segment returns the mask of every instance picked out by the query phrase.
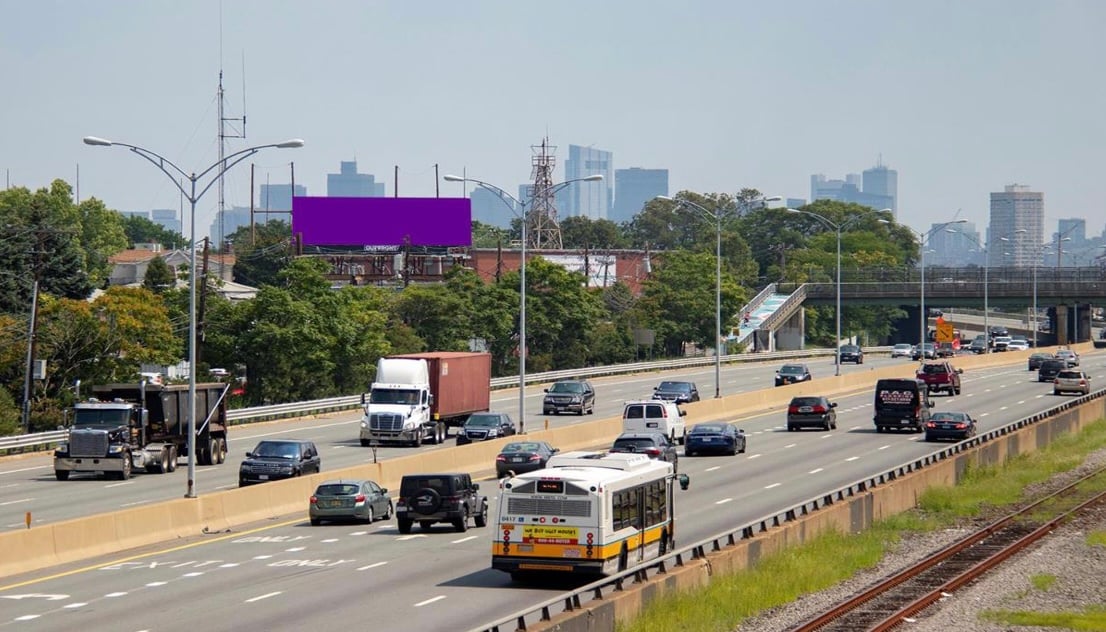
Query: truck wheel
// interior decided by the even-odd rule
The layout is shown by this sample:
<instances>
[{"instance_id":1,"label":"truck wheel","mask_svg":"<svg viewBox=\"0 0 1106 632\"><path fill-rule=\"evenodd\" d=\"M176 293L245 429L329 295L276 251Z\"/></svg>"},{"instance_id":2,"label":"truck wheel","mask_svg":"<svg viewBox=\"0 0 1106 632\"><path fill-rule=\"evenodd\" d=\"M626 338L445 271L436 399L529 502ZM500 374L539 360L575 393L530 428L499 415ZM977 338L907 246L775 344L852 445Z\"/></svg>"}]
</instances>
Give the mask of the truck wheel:
<instances>
[{"instance_id":1,"label":"truck wheel","mask_svg":"<svg viewBox=\"0 0 1106 632\"><path fill-rule=\"evenodd\" d=\"M130 453L124 453L122 457L122 470L117 475L120 480L127 480L131 477L132 469L132 463Z\"/></svg>"},{"instance_id":2,"label":"truck wheel","mask_svg":"<svg viewBox=\"0 0 1106 632\"><path fill-rule=\"evenodd\" d=\"M69 479L70 471L66 470L55 470L55 476L58 481L65 481Z\"/></svg>"},{"instance_id":3,"label":"truck wheel","mask_svg":"<svg viewBox=\"0 0 1106 632\"><path fill-rule=\"evenodd\" d=\"M363 447L370 447L371 445L371 441L366 439L360 439L360 445Z\"/></svg>"},{"instance_id":4,"label":"truck wheel","mask_svg":"<svg viewBox=\"0 0 1106 632\"><path fill-rule=\"evenodd\" d=\"M178 452L175 446L171 446L167 449L169 450L169 455L167 463L167 472L175 472L177 468Z\"/></svg>"},{"instance_id":5,"label":"truck wheel","mask_svg":"<svg viewBox=\"0 0 1106 632\"><path fill-rule=\"evenodd\" d=\"M401 518L397 518L397 522L398 530L401 534L409 534L412 529L412 521Z\"/></svg>"},{"instance_id":6,"label":"truck wheel","mask_svg":"<svg viewBox=\"0 0 1106 632\"><path fill-rule=\"evenodd\" d=\"M474 517L474 523L476 527L481 528L485 527L487 524L488 508L486 503L482 503L481 509L479 513Z\"/></svg>"},{"instance_id":7,"label":"truck wheel","mask_svg":"<svg viewBox=\"0 0 1106 632\"><path fill-rule=\"evenodd\" d=\"M463 509L463 514L458 518L453 521L453 525L456 531L461 532L467 531L468 526L469 510L467 506Z\"/></svg>"},{"instance_id":8,"label":"truck wheel","mask_svg":"<svg viewBox=\"0 0 1106 632\"><path fill-rule=\"evenodd\" d=\"M438 442L439 445L445 443L448 438L448 426L444 422L439 425L440 431L440 438Z\"/></svg>"},{"instance_id":9,"label":"truck wheel","mask_svg":"<svg viewBox=\"0 0 1106 632\"><path fill-rule=\"evenodd\" d=\"M227 452L227 446L226 439L222 437L218 438L218 464L224 464Z\"/></svg>"},{"instance_id":10,"label":"truck wheel","mask_svg":"<svg viewBox=\"0 0 1106 632\"><path fill-rule=\"evenodd\" d=\"M164 474L168 472L169 448L164 448L161 453L160 461L156 466L152 466L147 470L159 474Z\"/></svg>"}]
</instances>

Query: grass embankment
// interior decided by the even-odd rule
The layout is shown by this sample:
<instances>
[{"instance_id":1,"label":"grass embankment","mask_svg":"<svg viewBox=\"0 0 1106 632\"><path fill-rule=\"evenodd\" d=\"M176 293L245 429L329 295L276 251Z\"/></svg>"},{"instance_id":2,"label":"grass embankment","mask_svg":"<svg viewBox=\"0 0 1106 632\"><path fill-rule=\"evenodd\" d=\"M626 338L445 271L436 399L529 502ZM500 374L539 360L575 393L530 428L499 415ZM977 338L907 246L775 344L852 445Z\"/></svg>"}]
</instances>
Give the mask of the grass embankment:
<instances>
[{"instance_id":1,"label":"grass embankment","mask_svg":"<svg viewBox=\"0 0 1106 632\"><path fill-rule=\"evenodd\" d=\"M967 472L963 481L954 488L933 488L921 496L918 508L879 522L870 529L856 534L830 533L762 560L754 568L715 580L706 589L653 601L638 619L617 625L618 632L710 632L735 630L746 618L793 601L804 594L826 589L864 570L872 568L905 537L912 534L946 528L1023 500L1024 488L1080 466L1089 454L1106 446L1106 420L1099 420L1077 435L1063 436L1042 451L1016 457L1000 467L975 468ZM1106 630L1106 609L1075 613L984 613L992 620L1021 625L1063 626L1079 630ZM1087 537L1088 545L1106 546L1106 533L1096 532ZM1041 617L1032 623L1023 623L1022 617ZM1050 585L1043 577L1038 583Z\"/></svg>"}]
</instances>

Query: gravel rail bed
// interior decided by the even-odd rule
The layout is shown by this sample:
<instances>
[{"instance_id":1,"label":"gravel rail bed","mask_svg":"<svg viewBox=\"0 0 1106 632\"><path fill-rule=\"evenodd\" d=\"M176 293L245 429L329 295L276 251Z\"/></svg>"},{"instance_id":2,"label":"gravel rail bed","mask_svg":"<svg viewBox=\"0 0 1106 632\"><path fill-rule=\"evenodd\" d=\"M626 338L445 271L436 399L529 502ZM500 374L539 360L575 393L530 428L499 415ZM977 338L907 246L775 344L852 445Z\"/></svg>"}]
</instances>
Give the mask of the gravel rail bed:
<instances>
[{"instance_id":1,"label":"gravel rail bed","mask_svg":"<svg viewBox=\"0 0 1106 632\"><path fill-rule=\"evenodd\" d=\"M1041 632L1039 627L1005 625L979 619L978 613L987 610L1069 611L1106 603L1106 547L1088 545L1085 538L1090 531L1106 530L1106 510L1099 506L1073 522L1064 525L1029 549L1015 556L989 574L919 614L915 620L897 628L911 632ZM952 543L996 516L991 516L963 526L906 538L875 567L829 589L804 596L794 602L771 610L745 621L737 630L763 632L786 632L889 575ZM1027 494L1038 496L1052 492L1106 464L1106 449L1090 455L1080 467L1026 489ZM1051 575L1057 579L1046 591L1035 588L1030 580L1036 575Z\"/></svg>"}]
</instances>

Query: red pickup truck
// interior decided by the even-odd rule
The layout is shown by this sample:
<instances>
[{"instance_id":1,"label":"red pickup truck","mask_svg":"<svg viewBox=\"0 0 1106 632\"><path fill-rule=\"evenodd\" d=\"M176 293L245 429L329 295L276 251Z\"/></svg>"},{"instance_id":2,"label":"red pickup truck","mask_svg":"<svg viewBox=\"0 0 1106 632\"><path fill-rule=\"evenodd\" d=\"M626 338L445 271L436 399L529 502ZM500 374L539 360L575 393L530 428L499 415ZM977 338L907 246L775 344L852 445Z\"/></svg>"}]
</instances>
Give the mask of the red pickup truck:
<instances>
[{"instance_id":1,"label":"red pickup truck","mask_svg":"<svg viewBox=\"0 0 1106 632\"><path fill-rule=\"evenodd\" d=\"M962 369L952 367L950 363L946 361L924 363L916 372L917 379L924 381L927 385L929 392L934 393L942 390L950 395L959 395L961 391L961 377Z\"/></svg>"}]
</instances>

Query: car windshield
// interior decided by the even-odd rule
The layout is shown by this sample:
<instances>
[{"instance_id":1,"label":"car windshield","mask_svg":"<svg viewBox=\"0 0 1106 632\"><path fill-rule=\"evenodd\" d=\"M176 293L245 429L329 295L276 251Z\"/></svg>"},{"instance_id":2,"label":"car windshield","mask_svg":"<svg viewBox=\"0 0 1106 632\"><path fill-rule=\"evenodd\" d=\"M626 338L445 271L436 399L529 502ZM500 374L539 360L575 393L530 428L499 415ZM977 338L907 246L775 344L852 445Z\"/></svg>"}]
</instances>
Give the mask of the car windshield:
<instances>
[{"instance_id":1,"label":"car windshield","mask_svg":"<svg viewBox=\"0 0 1106 632\"><path fill-rule=\"evenodd\" d=\"M799 407L806 406L816 406L822 403L821 402L820 398L814 397L797 397L792 400L790 405Z\"/></svg>"},{"instance_id":2,"label":"car windshield","mask_svg":"<svg viewBox=\"0 0 1106 632\"><path fill-rule=\"evenodd\" d=\"M1081 372L1073 371L1060 371L1057 376L1058 379L1082 379L1083 376Z\"/></svg>"},{"instance_id":3,"label":"car windshield","mask_svg":"<svg viewBox=\"0 0 1106 632\"><path fill-rule=\"evenodd\" d=\"M339 483L335 484L325 484L321 485L316 489L315 494L317 496L353 495L359 493L359 485L348 483Z\"/></svg>"},{"instance_id":4,"label":"car windshield","mask_svg":"<svg viewBox=\"0 0 1106 632\"><path fill-rule=\"evenodd\" d=\"M778 371L782 374L791 375L803 375L805 372L805 368L800 365L785 365Z\"/></svg>"},{"instance_id":5,"label":"car windshield","mask_svg":"<svg viewBox=\"0 0 1106 632\"><path fill-rule=\"evenodd\" d=\"M109 425L127 425L129 414L129 409L101 409L79 408L75 410L74 426Z\"/></svg>"},{"instance_id":6,"label":"car windshield","mask_svg":"<svg viewBox=\"0 0 1106 632\"><path fill-rule=\"evenodd\" d=\"M510 443L504 446L501 451L503 453L522 453L539 452L539 444L531 442L524 442L522 443Z\"/></svg>"},{"instance_id":7,"label":"car windshield","mask_svg":"<svg viewBox=\"0 0 1106 632\"><path fill-rule=\"evenodd\" d=\"M691 387L690 383L684 382L673 382L667 381L662 383L658 386L658 390L665 391L688 392L690 391Z\"/></svg>"},{"instance_id":8,"label":"car windshield","mask_svg":"<svg viewBox=\"0 0 1106 632\"><path fill-rule=\"evenodd\" d=\"M584 392L584 387L582 383L576 382L556 382L548 391L552 393L580 393Z\"/></svg>"},{"instance_id":9,"label":"car windshield","mask_svg":"<svg viewBox=\"0 0 1106 632\"><path fill-rule=\"evenodd\" d=\"M643 449L657 447L656 443L653 439L646 437L640 438L620 438L615 440L613 447L616 451L621 449L630 450Z\"/></svg>"},{"instance_id":10,"label":"car windshield","mask_svg":"<svg viewBox=\"0 0 1106 632\"><path fill-rule=\"evenodd\" d=\"M298 456L298 449L296 445L291 443L278 443L262 442L257 446L253 452L254 456L265 458L280 458L293 459Z\"/></svg>"},{"instance_id":11,"label":"car windshield","mask_svg":"<svg viewBox=\"0 0 1106 632\"><path fill-rule=\"evenodd\" d=\"M1075 355L1073 351L1067 350L1060 350L1055 354L1059 357L1070 357Z\"/></svg>"},{"instance_id":12,"label":"car windshield","mask_svg":"<svg viewBox=\"0 0 1106 632\"><path fill-rule=\"evenodd\" d=\"M494 427L498 425L500 419L498 415L480 414L472 414L464 425L467 427Z\"/></svg>"},{"instance_id":13,"label":"car windshield","mask_svg":"<svg viewBox=\"0 0 1106 632\"><path fill-rule=\"evenodd\" d=\"M846 352L854 352L859 351L859 347L855 345L845 345L841 347L841 351Z\"/></svg>"},{"instance_id":14,"label":"car windshield","mask_svg":"<svg viewBox=\"0 0 1106 632\"><path fill-rule=\"evenodd\" d=\"M943 365L924 365L920 371L927 374L942 374L948 372L947 368Z\"/></svg>"},{"instance_id":15,"label":"car windshield","mask_svg":"<svg viewBox=\"0 0 1106 632\"><path fill-rule=\"evenodd\" d=\"M957 412L934 412L931 416L931 420L936 421L955 421L953 422L967 421L967 416L965 413Z\"/></svg>"},{"instance_id":16,"label":"car windshield","mask_svg":"<svg viewBox=\"0 0 1106 632\"><path fill-rule=\"evenodd\" d=\"M902 350L903 349L910 349L912 345L905 343L900 343L893 346L895 347L893 348Z\"/></svg>"},{"instance_id":17,"label":"car windshield","mask_svg":"<svg viewBox=\"0 0 1106 632\"><path fill-rule=\"evenodd\" d=\"M722 434L725 429L723 424L701 424L695 426L690 430L691 434Z\"/></svg>"}]
</instances>

